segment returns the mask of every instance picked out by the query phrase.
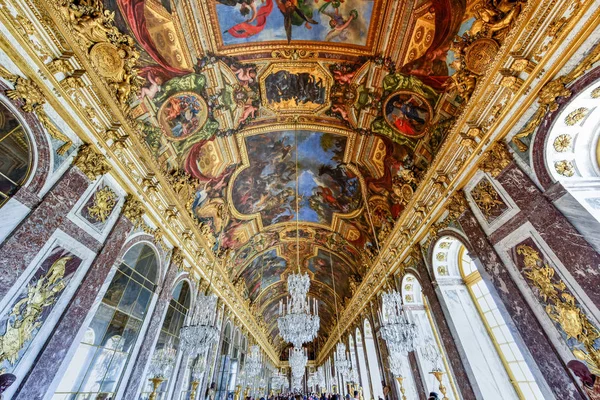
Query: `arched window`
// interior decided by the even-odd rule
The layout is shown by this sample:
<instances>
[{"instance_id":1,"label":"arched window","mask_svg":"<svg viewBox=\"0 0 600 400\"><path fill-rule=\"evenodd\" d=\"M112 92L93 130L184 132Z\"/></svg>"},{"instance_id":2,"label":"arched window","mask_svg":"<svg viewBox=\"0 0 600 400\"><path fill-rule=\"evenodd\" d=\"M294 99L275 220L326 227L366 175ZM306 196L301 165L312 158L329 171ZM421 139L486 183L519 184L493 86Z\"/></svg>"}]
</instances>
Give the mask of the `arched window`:
<instances>
[{"instance_id":1,"label":"arched window","mask_svg":"<svg viewBox=\"0 0 600 400\"><path fill-rule=\"evenodd\" d=\"M360 375L361 385L363 389L363 394L365 399L371 399L371 393L369 381L369 375L367 371L367 366L365 356L365 350L363 341L361 333L358 327L355 332L356 340L356 349L358 357L358 362L360 371Z\"/></svg>"},{"instance_id":2,"label":"arched window","mask_svg":"<svg viewBox=\"0 0 600 400\"><path fill-rule=\"evenodd\" d=\"M175 288L164 319L154 353L166 347L172 347L176 352L179 348L180 341L179 336L180 330L184 323L190 306L191 296L189 284L185 281L181 281ZM169 375L164 377L165 379L158 388L156 400L165 399L169 388L173 385L173 381L175 376L176 365L173 365ZM141 399L147 399L153 391L153 387L149 379L154 377L149 375L145 379L145 387L141 395Z\"/></svg>"},{"instance_id":3,"label":"arched window","mask_svg":"<svg viewBox=\"0 0 600 400\"><path fill-rule=\"evenodd\" d=\"M448 309L448 314L454 326L458 341L462 344L468 361L473 371L482 395L484 399L540 399L544 398L529 368L492 296L488 287L482 279L475 263L462 243L454 237L446 236L438 240L434 248L433 264L437 282Z\"/></svg>"},{"instance_id":4,"label":"arched window","mask_svg":"<svg viewBox=\"0 0 600 400\"><path fill-rule=\"evenodd\" d=\"M225 327L224 331L220 364L218 379L216 399L226 399L229 387L230 378L232 374L232 359L230 356L233 346L233 334L234 328L229 320Z\"/></svg>"},{"instance_id":5,"label":"arched window","mask_svg":"<svg viewBox=\"0 0 600 400\"><path fill-rule=\"evenodd\" d=\"M228 322L225 327L223 339L222 349L221 354L224 355L229 355L232 331L232 327L230 322Z\"/></svg>"},{"instance_id":6,"label":"arched window","mask_svg":"<svg viewBox=\"0 0 600 400\"><path fill-rule=\"evenodd\" d=\"M383 392L381 374L380 374L378 358L371 325L369 321L365 318L364 322L365 348L366 352L373 391L373 398L384 397Z\"/></svg>"},{"instance_id":7,"label":"arched window","mask_svg":"<svg viewBox=\"0 0 600 400\"><path fill-rule=\"evenodd\" d=\"M600 82L596 81L571 99L554 119L545 141L544 161L552 179L559 182L596 220L600 222L600 169L599 165L600 145Z\"/></svg>"},{"instance_id":8,"label":"arched window","mask_svg":"<svg viewBox=\"0 0 600 400\"><path fill-rule=\"evenodd\" d=\"M158 267L156 254L150 246L141 243L135 245L126 253L105 294L55 393L53 400L63 400L77 398L114 398L122 379L122 375L128 362L146 316L151 299L156 287Z\"/></svg>"},{"instance_id":9,"label":"arched window","mask_svg":"<svg viewBox=\"0 0 600 400\"><path fill-rule=\"evenodd\" d=\"M439 355L440 360L438 365L433 365L432 362L425 357L425 348L420 346L416 349L415 354L421 375L421 379L424 384L427 393L433 391L439 393L439 383L434 376L430 373L435 368L440 368L444 373L442 377L442 383L447 389L446 397L453 400L458 398L456 392L454 383L449 374L449 370L445 353L438 339L438 335L433 324L426 300L422 293L421 287L419 282L414 275L409 273L404 275L401 286L401 291L403 304L410 320L416 324L419 332L418 335L421 343L426 343L434 347L433 351Z\"/></svg>"},{"instance_id":10,"label":"arched window","mask_svg":"<svg viewBox=\"0 0 600 400\"><path fill-rule=\"evenodd\" d=\"M31 172L33 161L33 155L32 146L28 135L19 121L7 107L0 101L0 207L2 207L8 200L27 180Z\"/></svg>"}]
</instances>

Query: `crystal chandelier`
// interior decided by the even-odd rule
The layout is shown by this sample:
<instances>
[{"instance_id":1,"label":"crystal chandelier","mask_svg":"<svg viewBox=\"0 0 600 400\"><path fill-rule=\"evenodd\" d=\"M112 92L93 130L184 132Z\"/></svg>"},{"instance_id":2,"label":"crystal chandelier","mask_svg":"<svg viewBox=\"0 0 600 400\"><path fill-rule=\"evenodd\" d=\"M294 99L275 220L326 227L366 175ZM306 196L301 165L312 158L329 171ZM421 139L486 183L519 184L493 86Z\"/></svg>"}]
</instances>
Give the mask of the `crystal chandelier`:
<instances>
[{"instance_id":1,"label":"crystal chandelier","mask_svg":"<svg viewBox=\"0 0 600 400\"><path fill-rule=\"evenodd\" d=\"M336 347L336 350L334 354L334 363L337 373L341 374L344 378L348 377L350 369L350 363L347 357L347 353L345 343L339 342Z\"/></svg>"},{"instance_id":2,"label":"crystal chandelier","mask_svg":"<svg viewBox=\"0 0 600 400\"><path fill-rule=\"evenodd\" d=\"M310 300L307 296L310 286L310 279L308 274L301 275L300 264L300 251L299 214L298 147L297 132L294 130L295 150L295 157L296 177L295 181L296 221L296 265L298 269L297 274L290 274L287 280L287 284L289 295L285 303L281 300L279 306L279 311L278 326L280 334L285 341L293 344L294 348L301 348L303 344L312 341L316 336L320 326L320 319L318 315L318 304L316 299Z\"/></svg>"},{"instance_id":3,"label":"crystal chandelier","mask_svg":"<svg viewBox=\"0 0 600 400\"><path fill-rule=\"evenodd\" d=\"M293 344L295 348L300 348L303 344L311 341L316 337L320 324L320 319L318 315L318 305L316 299L310 300L307 295L310 285L310 280L308 274L299 274L290 274L288 277L288 290L290 295L284 304L283 300L280 301L279 310L278 326L280 333L284 340Z\"/></svg>"},{"instance_id":4,"label":"crystal chandelier","mask_svg":"<svg viewBox=\"0 0 600 400\"><path fill-rule=\"evenodd\" d=\"M322 366L317 369L317 383L322 390L325 386L325 376L323 371L323 367Z\"/></svg>"},{"instance_id":5,"label":"crystal chandelier","mask_svg":"<svg viewBox=\"0 0 600 400\"><path fill-rule=\"evenodd\" d=\"M287 377L283 375L280 371L278 371L273 375L272 380L272 384L273 388L280 390L285 386L287 386L288 381Z\"/></svg>"},{"instance_id":6,"label":"crystal chandelier","mask_svg":"<svg viewBox=\"0 0 600 400\"><path fill-rule=\"evenodd\" d=\"M305 369L308 359L306 349L293 347L289 351L289 362L292 373L293 379L300 379L303 377Z\"/></svg>"},{"instance_id":7,"label":"crystal chandelier","mask_svg":"<svg viewBox=\"0 0 600 400\"><path fill-rule=\"evenodd\" d=\"M150 367L150 374L152 377L161 378L161 380L166 380L164 379L171 375L171 371L175 363L177 351L172 344L172 339L168 339L170 340L161 348L156 350L153 355Z\"/></svg>"},{"instance_id":8,"label":"crystal chandelier","mask_svg":"<svg viewBox=\"0 0 600 400\"><path fill-rule=\"evenodd\" d=\"M390 372L396 377L402 376L403 369L402 364L401 355L398 353L391 353L388 357L389 362Z\"/></svg>"},{"instance_id":9,"label":"crystal chandelier","mask_svg":"<svg viewBox=\"0 0 600 400\"><path fill-rule=\"evenodd\" d=\"M262 357L260 351L259 345L253 345L250 349L250 353L247 360L245 364L246 377L251 379L259 375L262 367Z\"/></svg>"},{"instance_id":10,"label":"crystal chandelier","mask_svg":"<svg viewBox=\"0 0 600 400\"><path fill-rule=\"evenodd\" d=\"M433 370L441 370L441 356L438 347L432 337L428 337L421 346L421 353L423 357L432 365Z\"/></svg>"},{"instance_id":11,"label":"crystal chandelier","mask_svg":"<svg viewBox=\"0 0 600 400\"><path fill-rule=\"evenodd\" d=\"M307 383L308 387L313 389L314 392L314 390L318 384L317 381L316 373L311 373L308 378Z\"/></svg>"},{"instance_id":12,"label":"crystal chandelier","mask_svg":"<svg viewBox=\"0 0 600 400\"><path fill-rule=\"evenodd\" d=\"M380 330L381 336L386 342L391 353L395 352L399 352L404 354L415 350L418 334L417 325L409 321L403 309L401 296L396 290L382 294L382 307L383 313L379 310L379 318L382 325Z\"/></svg>"},{"instance_id":13,"label":"crystal chandelier","mask_svg":"<svg viewBox=\"0 0 600 400\"><path fill-rule=\"evenodd\" d=\"M217 297L213 294L206 294L198 293L196 304L191 318L188 325L181 328L180 333L182 348L190 357L206 352L214 341L218 338L219 332L215 323L215 318L217 302Z\"/></svg>"}]
</instances>

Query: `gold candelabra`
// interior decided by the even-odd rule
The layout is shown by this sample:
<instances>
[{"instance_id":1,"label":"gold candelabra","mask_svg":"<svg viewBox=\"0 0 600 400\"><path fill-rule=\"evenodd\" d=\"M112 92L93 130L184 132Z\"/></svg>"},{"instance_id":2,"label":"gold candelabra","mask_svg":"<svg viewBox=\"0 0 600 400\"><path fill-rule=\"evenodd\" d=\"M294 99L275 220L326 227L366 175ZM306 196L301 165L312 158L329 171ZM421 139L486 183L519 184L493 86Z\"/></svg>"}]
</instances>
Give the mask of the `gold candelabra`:
<instances>
[{"instance_id":1,"label":"gold candelabra","mask_svg":"<svg viewBox=\"0 0 600 400\"><path fill-rule=\"evenodd\" d=\"M154 377L148 380L152 381L151 382L153 386L153 390L149 397L149 400L156 400L157 396L158 387L159 387L161 383L165 381L165 379L161 377L157 376Z\"/></svg>"},{"instance_id":2,"label":"gold candelabra","mask_svg":"<svg viewBox=\"0 0 600 400\"><path fill-rule=\"evenodd\" d=\"M442 379L444 372L438 369L435 369L429 373L433 375L434 375L437 380L438 380L439 384L439 389L442 394L443 395L442 400L449 400L447 396L446 395L447 391L446 387L442 384Z\"/></svg>"},{"instance_id":3,"label":"gold candelabra","mask_svg":"<svg viewBox=\"0 0 600 400\"><path fill-rule=\"evenodd\" d=\"M197 389L199 385L199 381L194 380L194 381L191 382L191 389L190 396L190 400L195 400L196 396Z\"/></svg>"},{"instance_id":4,"label":"gold candelabra","mask_svg":"<svg viewBox=\"0 0 600 400\"><path fill-rule=\"evenodd\" d=\"M396 379L398 382L400 387L400 391L402 396L402 400L407 400L407 398L405 394L405 389L403 386L403 379L405 379L401 376L397 376Z\"/></svg>"},{"instance_id":5,"label":"gold candelabra","mask_svg":"<svg viewBox=\"0 0 600 400\"><path fill-rule=\"evenodd\" d=\"M359 388L359 398L360 400L364 400L363 393L363 389L361 385Z\"/></svg>"}]
</instances>

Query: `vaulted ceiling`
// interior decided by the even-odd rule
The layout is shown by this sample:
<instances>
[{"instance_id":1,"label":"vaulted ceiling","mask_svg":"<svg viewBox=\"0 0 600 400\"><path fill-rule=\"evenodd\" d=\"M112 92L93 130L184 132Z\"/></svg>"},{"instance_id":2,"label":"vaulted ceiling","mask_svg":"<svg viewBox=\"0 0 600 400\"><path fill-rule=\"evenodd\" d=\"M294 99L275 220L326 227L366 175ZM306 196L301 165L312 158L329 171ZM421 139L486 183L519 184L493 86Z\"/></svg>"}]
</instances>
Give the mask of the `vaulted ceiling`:
<instances>
[{"instance_id":1,"label":"vaulted ceiling","mask_svg":"<svg viewBox=\"0 0 600 400\"><path fill-rule=\"evenodd\" d=\"M138 89L130 107L146 145L168 176L187 176L195 190L179 193L216 252L226 253L228 277L249 300L252 309L264 319L267 330L277 343L276 305L286 292L286 277L298 269L312 276L310 294L320 300L321 342L336 324L336 314L351 297L436 154L448 130L475 83L457 72L467 67L474 73L482 72L494 49L494 41L467 49L452 43L457 34L479 33L473 4L460 0L221 0L196 1L153 0L103 0L104 9L113 11L116 28L135 39L140 80L132 83ZM492 21L498 23L493 35L504 32L515 5L507 0Z\"/></svg>"}]
</instances>

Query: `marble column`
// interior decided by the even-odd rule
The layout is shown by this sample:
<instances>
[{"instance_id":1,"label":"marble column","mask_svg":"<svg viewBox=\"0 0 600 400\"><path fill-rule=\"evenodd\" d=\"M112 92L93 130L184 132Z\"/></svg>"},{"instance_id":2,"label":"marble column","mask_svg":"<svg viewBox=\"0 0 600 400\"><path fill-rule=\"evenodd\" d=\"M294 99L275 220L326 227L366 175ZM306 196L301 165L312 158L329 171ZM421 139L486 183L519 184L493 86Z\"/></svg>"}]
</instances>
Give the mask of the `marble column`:
<instances>
[{"instance_id":1,"label":"marble column","mask_svg":"<svg viewBox=\"0 0 600 400\"><path fill-rule=\"evenodd\" d=\"M53 380L58 368L64 360L69 347L76 339L77 334L81 328L100 290L116 261L132 227L132 223L122 214L113 227L97 257L93 262L75 294L63 314L51 336L26 377L25 377L12 400L34 400L43 399Z\"/></svg>"},{"instance_id":2,"label":"marble column","mask_svg":"<svg viewBox=\"0 0 600 400\"><path fill-rule=\"evenodd\" d=\"M68 219L67 215L86 190L90 183L89 179L77 168L70 167L55 186L47 193L43 200L12 233L0 246L0 291L0 299L4 297L35 257L54 232L59 228L79 239L90 237ZM99 244L95 239L83 244L95 251L99 250Z\"/></svg>"},{"instance_id":3,"label":"marble column","mask_svg":"<svg viewBox=\"0 0 600 400\"><path fill-rule=\"evenodd\" d=\"M496 178L519 208L521 212L513 218L519 223L529 221L576 281L595 305L600 309L600 275L597 270L600 265L600 256L559 210L554 205L551 200L544 195L531 180L515 163L511 162ZM492 243L496 243L516 228L507 223L507 227L492 236Z\"/></svg>"},{"instance_id":4,"label":"marble column","mask_svg":"<svg viewBox=\"0 0 600 400\"><path fill-rule=\"evenodd\" d=\"M147 365L150 360L155 348L157 339L163 324L164 317L172 297L172 291L175 280L179 271L179 266L171 260L158 294L158 300L151 315L150 322L145 333L143 340L127 382L125 390L122 397L124 399L136 399L146 382L144 379L146 378Z\"/></svg>"},{"instance_id":5,"label":"marble column","mask_svg":"<svg viewBox=\"0 0 600 400\"><path fill-rule=\"evenodd\" d=\"M419 399L426 399L428 394L426 391L425 385L422 379L417 360L414 352L408 352L408 358L410 365L410 367L415 384Z\"/></svg>"},{"instance_id":6,"label":"marble column","mask_svg":"<svg viewBox=\"0 0 600 400\"><path fill-rule=\"evenodd\" d=\"M489 241L471 210L467 209L459 216L458 221L469 241L472 248L472 256L478 260L485 270L482 275L486 277L486 281L495 287L499 299L503 304L519 334L545 380L557 399L564 399L577 400L586 398L581 393L578 386L569 372L534 314Z\"/></svg>"},{"instance_id":7,"label":"marble column","mask_svg":"<svg viewBox=\"0 0 600 400\"><path fill-rule=\"evenodd\" d=\"M450 366L452 375L463 400L477 399L472 387L466 367L462 361L466 359L461 356L460 352L456 345L453 335L447 322L439 298L435 292L434 283L427 278L420 281L423 293L428 300L432 317L440 339L442 343L447 356L447 360ZM421 268L425 269L424 264ZM422 258L420 263L423 263Z\"/></svg>"}]
</instances>

